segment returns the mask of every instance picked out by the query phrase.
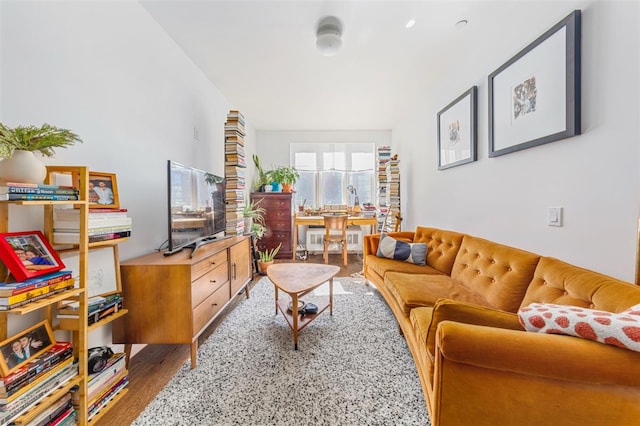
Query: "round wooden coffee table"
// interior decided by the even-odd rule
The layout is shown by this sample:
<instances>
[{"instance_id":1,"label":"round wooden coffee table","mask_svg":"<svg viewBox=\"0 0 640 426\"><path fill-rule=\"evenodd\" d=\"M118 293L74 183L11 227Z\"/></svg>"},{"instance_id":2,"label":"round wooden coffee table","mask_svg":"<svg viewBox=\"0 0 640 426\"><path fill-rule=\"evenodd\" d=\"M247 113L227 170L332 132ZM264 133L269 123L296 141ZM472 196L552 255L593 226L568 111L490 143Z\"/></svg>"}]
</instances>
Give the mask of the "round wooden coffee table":
<instances>
[{"instance_id":1,"label":"round wooden coffee table","mask_svg":"<svg viewBox=\"0 0 640 426\"><path fill-rule=\"evenodd\" d=\"M332 316L333 298L333 277L341 270L338 266L322 264L306 263L279 263L270 265L267 269L267 276L274 285L275 291L275 314L280 310L293 332L294 348L298 350L298 333L329 307ZM316 303L319 311L315 314L306 314L302 316L298 314L298 300L329 280L329 295L327 300L321 300ZM291 296L292 312L288 312L289 302L286 298L278 299L279 289Z\"/></svg>"}]
</instances>

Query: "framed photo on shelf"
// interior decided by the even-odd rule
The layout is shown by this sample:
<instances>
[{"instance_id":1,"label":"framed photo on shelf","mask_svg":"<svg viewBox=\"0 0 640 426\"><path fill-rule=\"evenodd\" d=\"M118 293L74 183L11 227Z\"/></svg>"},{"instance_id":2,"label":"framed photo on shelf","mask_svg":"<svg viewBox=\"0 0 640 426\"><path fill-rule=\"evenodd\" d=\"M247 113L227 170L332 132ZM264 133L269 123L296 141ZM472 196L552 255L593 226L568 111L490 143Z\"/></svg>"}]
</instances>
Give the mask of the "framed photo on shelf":
<instances>
[{"instance_id":1,"label":"framed photo on shelf","mask_svg":"<svg viewBox=\"0 0 640 426\"><path fill-rule=\"evenodd\" d=\"M118 192L116 178L116 174L89 171L89 181L88 198L90 208L119 209L119 205Z\"/></svg>"},{"instance_id":2,"label":"framed photo on shelf","mask_svg":"<svg viewBox=\"0 0 640 426\"><path fill-rule=\"evenodd\" d=\"M0 370L4 378L30 361L36 358L53 346L56 342L49 321L45 320L25 330L20 333L9 338L0 343Z\"/></svg>"},{"instance_id":3,"label":"framed photo on shelf","mask_svg":"<svg viewBox=\"0 0 640 426\"><path fill-rule=\"evenodd\" d=\"M88 255L88 269L87 274L88 278L86 288L88 297L101 296L107 296L113 294L122 292L120 285L120 270L116 246L106 246L102 247L90 248ZM79 253L76 251L67 251L60 254L65 264L65 268L72 270L73 276L79 284Z\"/></svg>"},{"instance_id":4,"label":"framed photo on shelf","mask_svg":"<svg viewBox=\"0 0 640 426\"><path fill-rule=\"evenodd\" d=\"M14 277L16 281L24 281L28 279L57 271L63 269L65 266L59 256L49 243L41 231L35 230L36 231L4 233L0 233L0 258Z\"/></svg>"},{"instance_id":5,"label":"framed photo on shelf","mask_svg":"<svg viewBox=\"0 0 640 426\"><path fill-rule=\"evenodd\" d=\"M476 161L477 157L477 86L473 86L440 111L437 116L438 170L442 170Z\"/></svg>"},{"instance_id":6,"label":"framed photo on shelf","mask_svg":"<svg viewBox=\"0 0 640 426\"><path fill-rule=\"evenodd\" d=\"M489 100L489 157L494 157L571 137L581 134L581 10L575 10L495 71L488 76Z\"/></svg>"}]
</instances>

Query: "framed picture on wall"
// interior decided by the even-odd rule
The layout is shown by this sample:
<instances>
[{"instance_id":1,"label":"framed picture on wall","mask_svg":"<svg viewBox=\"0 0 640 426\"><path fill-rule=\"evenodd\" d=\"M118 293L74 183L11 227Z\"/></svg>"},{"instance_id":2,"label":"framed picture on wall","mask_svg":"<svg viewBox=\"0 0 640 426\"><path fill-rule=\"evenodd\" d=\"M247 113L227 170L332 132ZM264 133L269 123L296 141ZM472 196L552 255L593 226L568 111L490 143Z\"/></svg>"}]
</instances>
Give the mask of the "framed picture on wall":
<instances>
[{"instance_id":1,"label":"framed picture on wall","mask_svg":"<svg viewBox=\"0 0 640 426\"><path fill-rule=\"evenodd\" d=\"M89 193L88 195L90 208L96 208L115 209L119 208L118 190L116 180L116 175L111 173L104 173L89 171Z\"/></svg>"},{"instance_id":2,"label":"framed picture on wall","mask_svg":"<svg viewBox=\"0 0 640 426\"><path fill-rule=\"evenodd\" d=\"M488 76L489 98L489 157L494 157L571 137L581 134L581 10L576 10L554 26L495 71Z\"/></svg>"},{"instance_id":3,"label":"framed picture on wall","mask_svg":"<svg viewBox=\"0 0 640 426\"><path fill-rule=\"evenodd\" d=\"M477 157L477 86L473 86L440 111L437 116L438 170L442 170L476 161Z\"/></svg>"}]
</instances>

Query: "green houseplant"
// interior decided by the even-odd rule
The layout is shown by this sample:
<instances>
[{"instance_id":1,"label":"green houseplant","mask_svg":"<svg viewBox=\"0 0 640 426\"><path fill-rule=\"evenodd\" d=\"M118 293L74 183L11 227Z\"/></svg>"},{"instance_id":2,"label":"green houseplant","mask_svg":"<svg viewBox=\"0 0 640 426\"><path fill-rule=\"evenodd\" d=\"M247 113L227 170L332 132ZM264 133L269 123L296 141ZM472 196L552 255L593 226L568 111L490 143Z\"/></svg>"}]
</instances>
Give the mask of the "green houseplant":
<instances>
[{"instance_id":1,"label":"green houseplant","mask_svg":"<svg viewBox=\"0 0 640 426\"><path fill-rule=\"evenodd\" d=\"M289 166L279 166L271 172L270 176L272 180L277 182L283 185L283 192L291 192L291 188L300 177L299 173L295 167Z\"/></svg>"},{"instance_id":2,"label":"green houseplant","mask_svg":"<svg viewBox=\"0 0 640 426\"><path fill-rule=\"evenodd\" d=\"M40 160L34 157L33 153L38 152L44 156L51 157L55 154L54 148L66 148L82 141L76 134L66 129L61 129L46 123L39 127L35 126L19 126L12 129L0 122L0 157L4 158L0 164L0 177L6 181L30 183L42 183L46 176L46 167Z\"/></svg>"},{"instance_id":3,"label":"green houseplant","mask_svg":"<svg viewBox=\"0 0 640 426\"><path fill-rule=\"evenodd\" d=\"M272 249L266 249L263 251L258 251L259 256L258 265L260 270L263 274L266 273L267 269L269 265L273 264L275 256L277 255L281 247L282 243L279 243L278 246Z\"/></svg>"},{"instance_id":4,"label":"green houseplant","mask_svg":"<svg viewBox=\"0 0 640 426\"><path fill-rule=\"evenodd\" d=\"M271 182L270 171L264 171L260 163L259 157L255 154L253 154L253 161L257 171L258 175L255 181L254 186L255 190L259 191L263 191L264 185L268 185Z\"/></svg>"}]
</instances>

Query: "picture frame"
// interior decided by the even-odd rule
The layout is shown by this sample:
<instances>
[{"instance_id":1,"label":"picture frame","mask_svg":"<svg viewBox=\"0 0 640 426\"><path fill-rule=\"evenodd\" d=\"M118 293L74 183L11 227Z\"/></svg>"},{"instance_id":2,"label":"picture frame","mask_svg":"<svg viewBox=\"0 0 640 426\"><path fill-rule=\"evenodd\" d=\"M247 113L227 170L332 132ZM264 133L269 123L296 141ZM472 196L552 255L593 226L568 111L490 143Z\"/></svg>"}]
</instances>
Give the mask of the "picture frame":
<instances>
[{"instance_id":1,"label":"picture frame","mask_svg":"<svg viewBox=\"0 0 640 426\"><path fill-rule=\"evenodd\" d=\"M86 285L87 297L102 296L106 296L122 292L117 247L115 246L103 246L89 249L88 258L87 284ZM65 264L65 268L71 270L74 278L76 279L76 286L80 282L79 277L79 253L76 251L64 251L60 255Z\"/></svg>"},{"instance_id":2,"label":"picture frame","mask_svg":"<svg viewBox=\"0 0 640 426\"><path fill-rule=\"evenodd\" d=\"M489 157L494 157L557 141L581 134L581 10L575 10L526 47L495 71L488 76L489 104Z\"/></svg>"},{"instance_id":3,"label":"picture frame","mask_svg":"<svg viewBox=\"0 0 640 426\"><path fill-rule=\"evenodd\" d=\"M0 233L0 259L6 266L16 280L20 282L28 279L58 271L66 267L58 254L52 247L42 232L38 230L33 231L4 233Z\"/></svg>"},{"instance_id":4,"label":"picture frame","mask_svg":"<svg viewBox=\"0 0 640 426\"><path fill-rule=\"evenodd\" d=\"M473 86L437 113L437 129L438 171L477 161L477 86Z\"/></svg>"},{"instance_id":5,"label":"picture frame","mask_svg":"<svg viewBox=\"0 0 640 426\"><path fill-rule=\"evenodd\" d=\"M91 171L89 172L88 193L89 208L112 209L119 209L119 201L116 175L112 173L95 172Z\"/></svg>"},{"instance_id":6,"label":"picture frame","mask_svg":"<svg viewBox=\"0 0 640 426\"><path fill-rule=\"evenodd\" d=\"M53 346L56 342L51 326L47 320L44 320L31 327L24 330L20 333L0 342L0 371L3 377L5 377L45 352Z\"/></svg>"}]
</instances>

